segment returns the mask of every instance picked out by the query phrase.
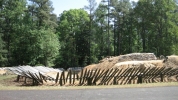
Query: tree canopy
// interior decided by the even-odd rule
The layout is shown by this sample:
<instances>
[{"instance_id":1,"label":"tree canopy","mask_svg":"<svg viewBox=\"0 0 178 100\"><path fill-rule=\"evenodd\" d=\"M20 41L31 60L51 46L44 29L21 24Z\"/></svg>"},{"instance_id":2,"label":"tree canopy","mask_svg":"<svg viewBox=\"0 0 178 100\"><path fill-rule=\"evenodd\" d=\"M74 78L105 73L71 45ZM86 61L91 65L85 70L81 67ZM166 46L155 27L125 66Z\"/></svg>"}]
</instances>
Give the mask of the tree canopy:
<instances>
[{"instance_id":1,"label":"tree canopy","mask_svg":"<svg viewBox=\"0 0 178 100\"><path fill-rule=\"evenodd\" d=\"M72 9L64 11L58 16L52 12L54 9L50 0L1 0L0 3L0 66L33 65L31 66L39 65L68 68L69 67L83 67L90 64L96 63L103 58L107 56L116 56L129 53L138 52L151 52L156 54L157 56L164 55L178 54L178 16L178 6L176 0L140 0L137 2L131 2L131 0L102 0L98 5L95 0L87 0L89 4L80 9Z\"/></svg>"}]
</instances>

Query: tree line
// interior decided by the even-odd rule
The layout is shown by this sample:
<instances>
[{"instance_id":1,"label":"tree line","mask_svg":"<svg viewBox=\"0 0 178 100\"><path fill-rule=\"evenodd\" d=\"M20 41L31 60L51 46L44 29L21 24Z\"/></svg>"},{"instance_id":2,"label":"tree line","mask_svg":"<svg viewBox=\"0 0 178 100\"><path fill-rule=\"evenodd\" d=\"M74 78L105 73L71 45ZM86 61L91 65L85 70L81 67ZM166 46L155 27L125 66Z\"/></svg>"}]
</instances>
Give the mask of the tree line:
<instances>
[{"instance_id":1,"label":"tree line","mask_svg":"<svg viewBox=\"0 0 178 100\"><path fill-rule=\"evenodd\" d=\"M138 52L153 52L156 56L165 55L178 54L178 41L177 37L178 33L178 9L177 0L139 0L137 3L130 0L102 0L98 5L95 0L87 0L89 4L80 9L71 9L63 12L58 16L52 12L54 9L50 0L1 0L0 3L0 66L32 65L33 66L40 65L65 68L72 67L82 67L94 63L96 63L103 58L107 56L116 56L129 53Z\"/></svg>"}]
</instances>

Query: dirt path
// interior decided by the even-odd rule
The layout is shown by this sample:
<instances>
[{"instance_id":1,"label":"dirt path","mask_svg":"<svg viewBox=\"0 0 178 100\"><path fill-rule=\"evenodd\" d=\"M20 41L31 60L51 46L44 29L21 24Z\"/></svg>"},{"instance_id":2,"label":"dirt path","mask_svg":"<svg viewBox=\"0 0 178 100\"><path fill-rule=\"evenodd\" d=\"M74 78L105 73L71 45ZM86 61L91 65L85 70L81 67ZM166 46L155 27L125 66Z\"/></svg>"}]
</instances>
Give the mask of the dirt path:
<instances>
[{"instance_id":1,"label":"dirt path","mask_svg":"<svg viewBox=\"0 0 178 100\"><path fill-rule=\"evenodd\" d=\"M178 87L155 87L153 88L126 88L108 89L90 89L66 90L27 90L17 91L19 90L11 91L0 91L0 100L178 100Z\"/></svg>"}]
</instances>

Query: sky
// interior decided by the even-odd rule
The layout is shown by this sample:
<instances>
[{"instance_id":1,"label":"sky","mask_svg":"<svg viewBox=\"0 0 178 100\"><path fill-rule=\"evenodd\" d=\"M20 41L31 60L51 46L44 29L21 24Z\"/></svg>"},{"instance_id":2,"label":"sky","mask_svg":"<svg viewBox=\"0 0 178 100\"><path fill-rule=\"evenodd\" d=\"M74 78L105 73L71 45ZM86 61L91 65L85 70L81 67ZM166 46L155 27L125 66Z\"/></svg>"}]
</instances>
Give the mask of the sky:
<instances>
[{"instance_id":1,"label":"sky","mask_svg":"<svg viewBox=\"0 0 178 100\"><path fill-rule=\"evenodd\" d=\"M51 0L53 3L54 11L53 12L58 15L57 16L59 16L59 14L60 14L65 10L76 9L83 8L85 5L89 5L88 4L87 0ZM96 0L96 1L98 5L101 1L102 0ZM135 1L139 1L137 0L132 0Z\"/></svg>"}]
</instances>

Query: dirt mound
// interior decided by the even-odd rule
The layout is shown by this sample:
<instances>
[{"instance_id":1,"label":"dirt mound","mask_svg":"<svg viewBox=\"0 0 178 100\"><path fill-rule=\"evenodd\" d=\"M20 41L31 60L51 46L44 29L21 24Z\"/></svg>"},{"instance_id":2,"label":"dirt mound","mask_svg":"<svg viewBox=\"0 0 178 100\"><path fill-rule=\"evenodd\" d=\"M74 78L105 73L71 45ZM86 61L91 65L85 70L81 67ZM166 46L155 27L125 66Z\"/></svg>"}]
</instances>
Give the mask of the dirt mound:
<instances>
[{"instance_id":1,"label":"dirt mound","mask_svg":"<svg viewBox=\"0 0 178 100\"><path fill-rule=\"evenodd\" d=\"M89 65L84 68L87 68L89 70L93 69L94 70L96 68L97 64L91 64L93 65Z\"/></svg>"},{"instance_id":2,"label":"dirt mound","mask_svg":"<svg viewBox=\"0 0 178 100\"><path fill-rule=\"evenodd\" d=\"M148 61L131 61L121 62L114 65L113 68L117 67L118 68L122 68L135 67L163 67L163 63L162 62L164 61L160 60L152 60Z\"/></svg>"},{"instance_id":3,"label":"dirt mound","mask_svg":"<svg viewBox=\"0 0 178 100\"><path fill-rule=\"evenodd\" d=\"M174 67L174 68L178 67L178 56L176 55L170 55L172 56L167 56L164 62L164 66L167 67Z\"/></svg>"},{"instance_id":4,"label":"dirt mound","mask_svg":"<svg viewBox=\"0 0 178 100\"><path fill-rule=\"evenodd\" d=\"M115 67L115 64L127 61L146 61L155 60L157 59L155 55L152 53L130 53L132 54L128 54L114 57L110 56L103 59L98 62L100 63L91 65L84 67L88 69L94 69L92 70L99 69L109 69L113 67L114 65Z\"/></svg>"},{"instance_id":5,"label":"dirt mound","mask_svg":"<svg viewBox=\"0 0 178 100\"><path fill-rule=\"evenodd\" d=\"M128 61L139 61L152 60L156 60L157 59L155 55L152 53L130 53L132 54L121 55L118 60L119 62Z\"/></svg>"}]
</instances>

